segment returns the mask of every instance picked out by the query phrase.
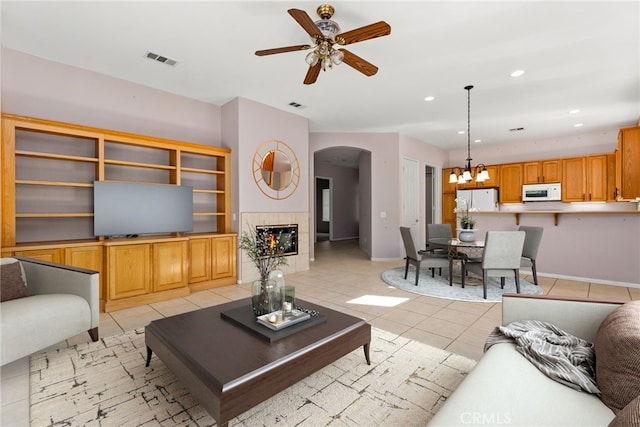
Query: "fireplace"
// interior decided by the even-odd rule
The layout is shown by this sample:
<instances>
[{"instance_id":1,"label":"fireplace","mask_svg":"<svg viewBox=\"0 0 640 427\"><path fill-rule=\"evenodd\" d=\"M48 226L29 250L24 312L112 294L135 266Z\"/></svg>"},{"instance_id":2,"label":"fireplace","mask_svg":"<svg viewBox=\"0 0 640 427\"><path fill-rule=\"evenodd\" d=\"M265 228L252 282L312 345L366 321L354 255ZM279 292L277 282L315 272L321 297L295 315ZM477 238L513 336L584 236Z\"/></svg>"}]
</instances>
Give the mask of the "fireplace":
<instances>
[{"instance_id":1,"label":"fireplace","mask_svg":"<svg viewBox=\"0 0 640 427\"><path fill-rule=\"evenodd\" d=\"M284 249L284 255L287 256L298 255L298 224L287 224L285 225L268 225L256 226L256 234L259 236L267 235L273 238L279 238L280 242L283 243Z\"/></svg>"}]
</instances>

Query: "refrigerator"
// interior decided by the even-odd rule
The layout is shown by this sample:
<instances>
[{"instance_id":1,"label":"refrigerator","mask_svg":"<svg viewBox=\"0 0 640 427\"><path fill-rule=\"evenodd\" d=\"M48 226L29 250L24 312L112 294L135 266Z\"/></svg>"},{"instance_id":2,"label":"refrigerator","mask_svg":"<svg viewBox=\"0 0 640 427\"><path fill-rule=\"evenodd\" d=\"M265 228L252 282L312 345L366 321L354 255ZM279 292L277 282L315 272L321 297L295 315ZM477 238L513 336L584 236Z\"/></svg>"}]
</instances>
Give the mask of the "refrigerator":
<instances>
[{"instance_id":1,"label":"refrigerator","mask_svg":"<svg viewBox=\"0 0 640 427\"><path fill-rule=\"evenodd\" d=\"M457 190L456 194L456 198L458 201L457 206L459 209L465 207L461 205L460 200L465 200L466 204L469 209L474 208L481 212L494 211L499 211L499 206L498 189L494 188L488 188L486 189L475 189Z\"/></svg>"}]
</instances>

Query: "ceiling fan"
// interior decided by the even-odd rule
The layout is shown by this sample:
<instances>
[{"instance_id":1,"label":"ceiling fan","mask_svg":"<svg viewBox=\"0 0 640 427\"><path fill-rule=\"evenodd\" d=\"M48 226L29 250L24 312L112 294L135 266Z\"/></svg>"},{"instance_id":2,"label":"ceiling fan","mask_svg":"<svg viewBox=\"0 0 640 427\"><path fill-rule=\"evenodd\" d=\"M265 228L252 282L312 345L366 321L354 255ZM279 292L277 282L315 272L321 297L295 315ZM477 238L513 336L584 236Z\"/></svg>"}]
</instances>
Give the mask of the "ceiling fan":
<instances>
[{"instance_id":1,"label":"ceiling fan","mask_svg":"<svg viewBox=\"0 0 640 427\"><path fill-rule=\"evenodd\" d=\"M321 20L314 22L305 11L297 9L289 9L288 12L311 37L313 44L297 45L256 51L255 55L262 56L310 49L314 49L306 55L305 61L310 65L303 83L308 85L315 83L321 70L325 71L343 62L367 76L371 76L377 73L378 67L343 48L336 49L334 45L343 46L383 36L389 35L392 29L386 22L381 21L342 33L338 24L330 19L335 11L332 5L326 4L321 4L316 11Z\"/></svg>"}]
</instances>

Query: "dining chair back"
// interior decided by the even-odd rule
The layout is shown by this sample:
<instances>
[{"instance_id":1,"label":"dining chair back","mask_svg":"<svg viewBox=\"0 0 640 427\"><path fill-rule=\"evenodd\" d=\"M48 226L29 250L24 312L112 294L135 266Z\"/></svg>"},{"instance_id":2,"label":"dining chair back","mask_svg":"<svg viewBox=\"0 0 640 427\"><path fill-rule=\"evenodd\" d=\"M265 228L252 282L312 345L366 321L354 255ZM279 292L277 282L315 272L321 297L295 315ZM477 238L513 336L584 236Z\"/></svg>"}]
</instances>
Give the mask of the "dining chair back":
<instances>
[{"instance_id":1,"label":"dining chair back","mask_svg":"<svg viewBox=\"0 0 640 427\"><path fill-rule=\"evenodd\" d=\"M429 240L435 238L439 238L452 239L452 232L450 224L427 224L427 241L426 248L428 252L438 255L443 256L447 256L447 251L441 248L434 248L429 245Z\"/></svg>"},{"instance_id":2,"label":"dining chair back","mask_svg":"<svg viewBox=\"0 0 640 427\"><path fill-rule=\"evenodd\" d=\"M421 265L425 266L428 268L432 269L432 277L435 277L435 268L450 267L450 262L447 258L430 255L417 249L416 240L410 227L401 226L400 230L406 254L406 258L404 279L406 279L408 274L408 269L410 264L414 265L416 269L415 278L415 285L418 286L420 269Z\"/></svg>"},{"instance_id":3,"label":"dining chair back","mask_svg":"<svg viewBox=\"0 0 640 427\"><path fill-rule=\"evenodd\" d=\"M538 285L536 263L536 259L542 235L544 230L543 227L529 226L520 226L519 231L525 231L525 238L520 267L529 267L531 268L535 286Z\"/></svg>"},{"instance_id":4,"label":"dining chair back","mask_svg":"<svg viewBox=\"0 0 640 427\"><path fill-rule=\"evenodd\" d=\"M485 244L482 259L478 262L468 261L463 264L465 270L471 271L483 277L483 295L486 300L487 296L487 282L489 277L499 277L501 282L501 288L504 288L505 281L505 277L514 277L516 285L516 292L520 293L519 271L524 244L525 236L525 231L487 231L485 239Z\"/></svg>"}]
</instances>

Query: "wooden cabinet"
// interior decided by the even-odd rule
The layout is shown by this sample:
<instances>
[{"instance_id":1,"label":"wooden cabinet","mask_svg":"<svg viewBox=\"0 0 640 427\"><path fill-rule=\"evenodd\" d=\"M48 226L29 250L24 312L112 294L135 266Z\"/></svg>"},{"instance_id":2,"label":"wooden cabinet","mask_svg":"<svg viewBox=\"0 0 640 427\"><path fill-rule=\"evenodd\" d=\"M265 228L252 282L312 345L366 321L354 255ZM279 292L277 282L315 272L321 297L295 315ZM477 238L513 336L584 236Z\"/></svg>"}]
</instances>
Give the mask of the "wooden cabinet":
<instances>
[{"instance_id":1,"label":"wooden cabinet","mask_svg":"<svg viewBox=\"0 0 640 427\"><path fill-rule=\"evenodd\" d=\"M523 184L552 183L561 182L562 176L562 160L558 159L554 160L540 161L530 162L523 163Z\"/></svg>"},{"instance_id":2,"label":"wooden cabinet","mask_svg":"<svg viewBox=\"0 0 640 427\"><path fill-rule=\"evenodd\" d=\"M198 237L189 240L189 283L193 284L210 280L211 278L211 237Z\"/></svg>"},{"instance_id":3,"label":"wooden cabinet","mask_svg":"<svg viewBox=\"0 0 640 427\"><path fill-rule=\"evenodd\" d=\"M493 187L497 187L500 185L499 176L500 178L499 169L500 169L498 165L491 166L486 166L487 171L489 174L489 179L484 181L481 183L477 183L477 187L480 188Z\"/></svg>"},{"instance_id":4,"label":"wooden cabinet","mask_svg":"<svg viewBox=\"0 0 640 427\"><path fill-rule=\"evenodd\" d=\"M508 164L500 165L499 173L500 185L500 203L522 203L523 167L522 163L514 163L512 164Z\"/></svg>"},{"instance_id":5,"label":"wooden cabinet","mask_svg":"<svg viewBox=\"0 0 640 427\"><path fill-rule=\"evenodd\" d=\"M205 289L218 286L224 286L237 281L237 257L236 253L237 241L237 236L234 234L226 235L214 235L192 236L189 240L189 286L192 291Z\"/></svg>"},{"instance_id":6,"label":"wooden cabinet","mask_svg":"<svg viewBox=\"0 0 640 427\"><path fill-rule=\"evenodd\" d=\"M618 135L618 142L616 152L616 195L618 200L634 200L640 196L640 127L621 128Z\"/></svg>"},{"instance_id":7,"label":"wooden cabinet","mask_svg":"<svg viewBox=\"0 0 640 427\"><path fill-rule=\"evenodd\" d=\"M21 116L2 114L2 140L0 158L2 167L0 252L5 256L14 255L67 264L99 271L101 284L100 297L102 306L108 311L189 294L189 283L202 282L202 288L232 284L237 281L236 263L237 237L231 233L231 153L228 149ZM169 234L116 241L93 235L93 187L95 181L128 181L144 183L189 186L193 188L193 232L187 235ZM189 253L209 250L200 272L196 263L190 268ZM197 249L189 244L191 236L206 235L208 240L204 247Z\"/></svg>"},{"instance_id":8,"label":"wooden cabinet","mask_svg":"<svg viewBox=\"0 0 640 427\"><path fill-rule=\"evenodd\" d=\"M64 263L64 250L61 248L48 248L44 249L30 249L13 251L13 255L18 256L26 257L36 259L48 262L60 263Z\"/></svg>"},{"instance_id":9,"label":"wooden cabinet","mask_svg":"<svg viewBox=\"0 0 640 427\"><path fill-rule=\"evenodd\" d=\"M236 236L218 236L212 238L212 264L211 273L212 279L220 279L230 277L235 274L236 266Z\"/></svg>"},{"instance_id":10,"label":"wooden cabinet","mask_svg":"<svg viewBox=\"0 0 640 427\"><path fill-rule=\"evenodd\" d=\"M191 292L188 287L188 238L170 238L142 239L135 243L130 243L125 240L117 240L105 243L107 252L106 277L107 297L104 310L108 312L137 305L146 304L187 295Z\"/></svg>"},{"instance_id":11,"label":"wooden cabinet","mask_svg":"<svg viewBox=\"0 0 640 427\"><path fill-rule=\"evenodd\" d=\"M606 201L608 193L607 173L608 156L605 154L600 155L563 159L562 202L596 201Z\"/></svg>"},{"instance_id":12,"label":"wooden cabinet","mask_svg":"<svg viewBox=\"0 0 640 427\"><path fill-rule=\"evenodd\" d=\"M158 243L154 243L152 248L153 256L153 284L152 291L156 292L169 290L187 286L188 282L187 260L188 244L187 239L182 240Z\"/></svg>"},{"instance_id":13,"label":"wooden cabinet","mask_svg":"<svg viewBox=\"0 0 640 427\"><path fill-rule=\"evenodd\" d=\"M443 194L442 199L442 223L450 225L452 230L456 230L457 219L454 210L456 207L455 194L449 193L447 194Z\"/></svg>"},{"instance_id":14,"label":"wooden cabinet","mask_svg":"<svg viewBox=\"0 0 640 427\"><path fill-rule=\"evenodd\" d=\"M149 293L151 289L151 243L143 243L141 244L132 244L109 246L107 250L106 281L107 291L107 312L111 301L123 298L144 295Z\"/></svg>"},{"instance_id":15,"label":"wooden cabinet","mask_svg":"<svg viewBox=\"0 0 640 427\"><path fill-rule=\"evenodd\" d=\"M442 183L443 193L451 193L455 194L456 191L458 187L458 183L451 183L449 182L450 178L450 175L453 170L452 168L447 168L442 170Z\"/></svg>"}]
</instances>

